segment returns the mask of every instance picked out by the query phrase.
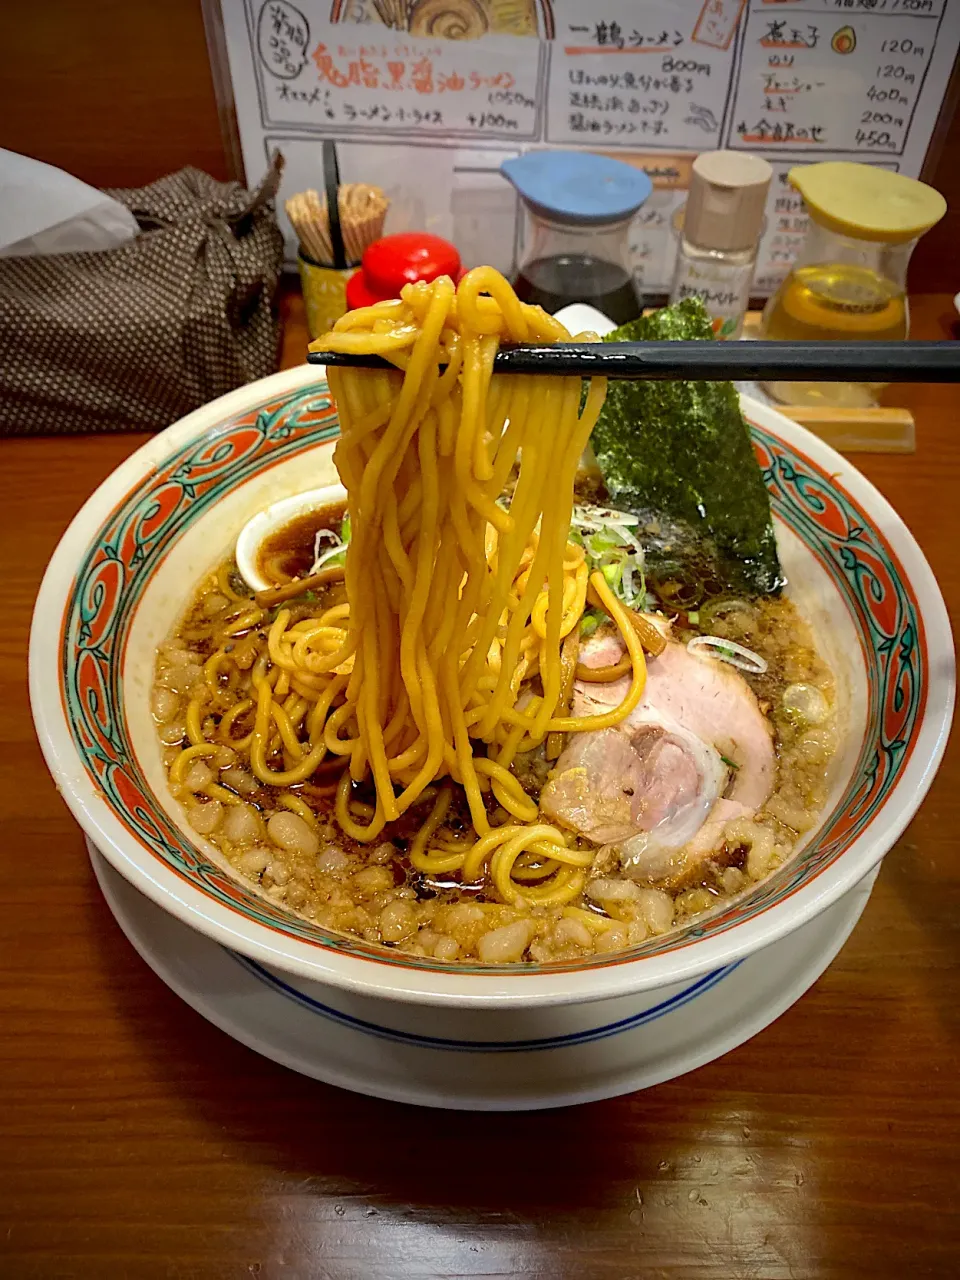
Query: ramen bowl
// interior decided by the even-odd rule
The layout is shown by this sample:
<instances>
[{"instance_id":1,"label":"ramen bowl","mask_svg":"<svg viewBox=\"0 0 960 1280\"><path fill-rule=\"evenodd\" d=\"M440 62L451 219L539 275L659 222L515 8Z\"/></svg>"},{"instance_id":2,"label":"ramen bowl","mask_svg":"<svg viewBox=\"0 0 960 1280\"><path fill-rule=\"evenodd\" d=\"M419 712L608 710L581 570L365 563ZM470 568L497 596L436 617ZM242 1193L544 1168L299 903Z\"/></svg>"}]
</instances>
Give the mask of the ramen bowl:
<instances>
[{"instance_id":1,"label":"ramen bowl","mask_svg":"<svg viewBox=\"0 0 960 1280\"><path fill-rule=\"evenodd\" d=\"M626 951L553 965L442 964L331 932L290 912L229 873L216 848L191 831L168 789L150 706L155 647L166 637L201 576L231 551L241 527L256 513L289 496L337 482L332 453L338 424L326 382L315 368L303 366L249 385L193 413L150 441L112 474L81 509L53 555L37 600L30 646L31 697L39 738L58 787L92 844L122 880L208 944L193 968L199 986L209 965L211 988L191 1002L256 1048L326 1080L383 1096L450 1106L545 1106L614 1094L681 1073L752 1035L803 993L838 950L862 910L876 866L917 810L942 756L953 710L954 656L946 610L931 570L906 527L879 493L843 458L773 410L744 396L743 407L770 496L789 592L812 625L820 648L838 677L844 732L822 818L793 857L750 892L680 929ZM211 976L224 953L303 1023L295 1051L284 1039L279 1004L253 1028L217 1014L217 1000L231 997L229 980Z\"/></svg>"}]
</instances>

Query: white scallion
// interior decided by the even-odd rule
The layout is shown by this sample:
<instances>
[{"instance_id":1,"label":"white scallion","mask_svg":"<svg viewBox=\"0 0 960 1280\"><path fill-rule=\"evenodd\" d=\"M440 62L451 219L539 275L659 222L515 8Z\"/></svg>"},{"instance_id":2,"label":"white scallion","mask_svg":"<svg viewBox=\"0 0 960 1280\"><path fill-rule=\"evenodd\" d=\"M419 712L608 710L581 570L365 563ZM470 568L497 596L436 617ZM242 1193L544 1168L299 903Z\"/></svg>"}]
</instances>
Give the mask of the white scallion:
<instances>
[{"instance_id":1,"label":"white scallion","mask_svg":"<svg viewBox=\"0 0 960 1280\"><path fill-rule=\"evenodd\" d=\"M326 528L317 530L314 539L314 562L309 572L313 574L318 572L323 566L331 561L345 556L347 542L349 538L349 516L345 516L342 527L342 536L331 529ZM328 542L332 544L323 550L323 544Z\"/></svg>"},{"instance_id":2,"label":"white scallion","mask_svg":"<svg viewBox=\"0 0 960 1280\"><path fill-rule=\"evenodd\" d=\"M688 651L696 655L709 657L723 661L739 669L752 674L764 674L768 668L766 660L753 651L731 640L715 636L696 636L687 643Z\"/></svg>"},{"instance_id":3,"label":"white scallion","mask_svg":"<svg viewBox=\"0 0 960 1280\"><path fill-rule=\"evenodd\" d=\"M332 543L334 547L338 547L342 544L339 535L330 529L324 528L320 528L315 532L314 543L314 556L315 560L319 558L322 553L321 549L324 543L328 542Z\"/></svg>"}]
</instances>

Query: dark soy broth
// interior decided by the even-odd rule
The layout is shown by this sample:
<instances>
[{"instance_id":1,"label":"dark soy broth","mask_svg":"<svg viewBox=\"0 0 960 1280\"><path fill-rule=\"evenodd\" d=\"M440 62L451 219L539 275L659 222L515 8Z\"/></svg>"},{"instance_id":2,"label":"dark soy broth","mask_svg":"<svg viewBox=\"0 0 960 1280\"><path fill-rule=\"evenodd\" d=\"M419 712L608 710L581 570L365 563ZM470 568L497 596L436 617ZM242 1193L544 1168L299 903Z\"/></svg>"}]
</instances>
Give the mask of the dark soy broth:
<instances>
[{"instance_id":1,"label":"dark soy broth","mask_svg":"<svg viewBox=\"0 0 960 1280\"><path fill-rule=\"evenodd\" d=\"M321 529L330 529L339 533L345 510L344 503L332 503L295 518L265 538L258 552L258 568L267 579L280 585L295 578L302 577L309 573L315 558L314 552L316 532Z\"/></svg>"}]
</instances>

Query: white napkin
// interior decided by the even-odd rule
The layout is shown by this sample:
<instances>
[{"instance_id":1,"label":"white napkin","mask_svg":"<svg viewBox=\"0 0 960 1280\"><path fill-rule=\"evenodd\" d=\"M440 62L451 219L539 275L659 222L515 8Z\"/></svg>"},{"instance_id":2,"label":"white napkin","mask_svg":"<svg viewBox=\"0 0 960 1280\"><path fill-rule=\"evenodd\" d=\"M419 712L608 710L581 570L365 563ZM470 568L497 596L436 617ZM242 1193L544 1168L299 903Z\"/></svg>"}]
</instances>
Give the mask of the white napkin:
<instances>
[{"instance_id":1,"label":"white napkin","mask_svg":"<svg viewBox=\"0 0 960 1280\"><path fill-rule=\"evenodd\" d=\"M113 199L62 170L19 154L0 149L0 256L25 256L111 249L138 235L138 224L130 211Z\"/></svg>"}]
</instances>

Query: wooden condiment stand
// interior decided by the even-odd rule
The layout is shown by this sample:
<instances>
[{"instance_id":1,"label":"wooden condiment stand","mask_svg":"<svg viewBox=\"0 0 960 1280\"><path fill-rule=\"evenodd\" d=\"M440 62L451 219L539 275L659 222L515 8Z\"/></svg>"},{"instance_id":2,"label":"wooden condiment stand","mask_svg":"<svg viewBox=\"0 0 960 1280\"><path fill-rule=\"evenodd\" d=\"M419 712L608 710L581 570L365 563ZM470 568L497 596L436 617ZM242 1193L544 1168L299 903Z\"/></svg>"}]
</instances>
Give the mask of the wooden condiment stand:
<instances>
[{"instance_id":1,"label":"wooden condiment stand","mask_svg":"<svg viewBox=\"0 0 960 1280\"><path fill-rule=\"evenodd\" d=\"M776 404L780 413L808 429L839 452L915 453L915 422L910 410L895 407L853 408ZM758 338L762 312L750 310L745 317L744 338Z\"/></svg>"}]
</instances>

